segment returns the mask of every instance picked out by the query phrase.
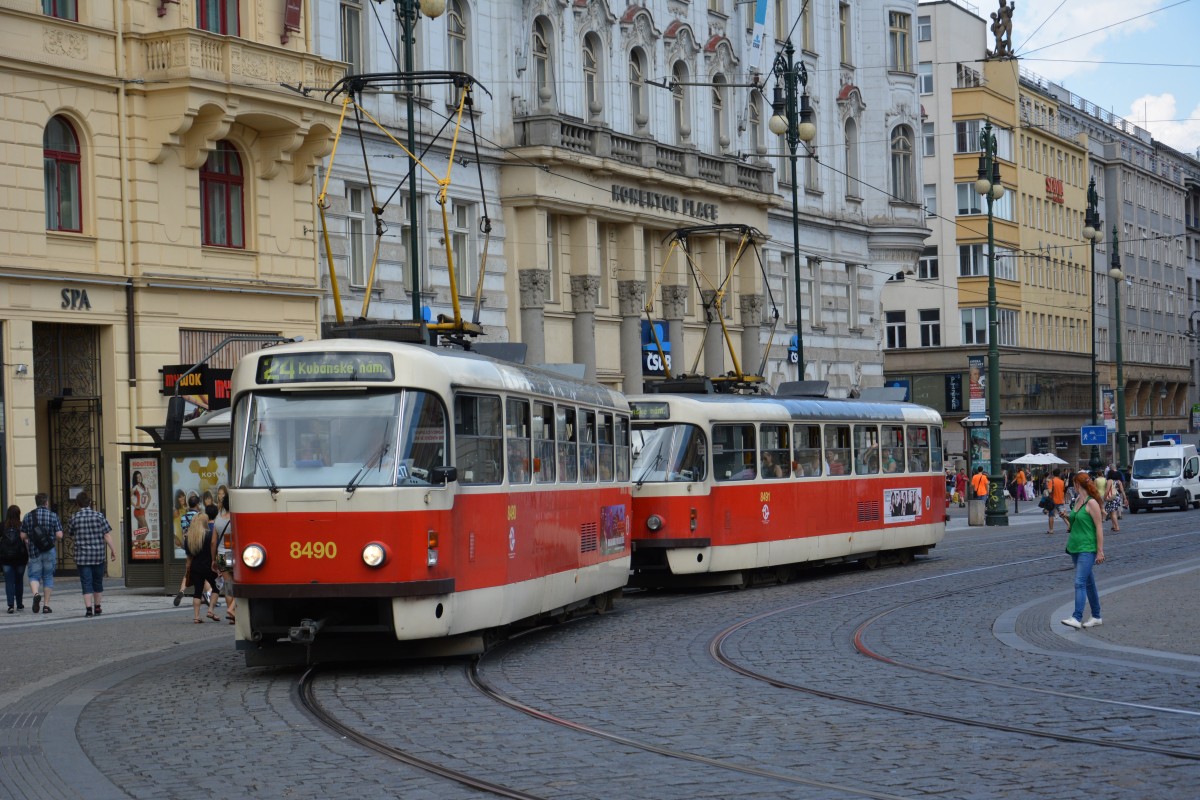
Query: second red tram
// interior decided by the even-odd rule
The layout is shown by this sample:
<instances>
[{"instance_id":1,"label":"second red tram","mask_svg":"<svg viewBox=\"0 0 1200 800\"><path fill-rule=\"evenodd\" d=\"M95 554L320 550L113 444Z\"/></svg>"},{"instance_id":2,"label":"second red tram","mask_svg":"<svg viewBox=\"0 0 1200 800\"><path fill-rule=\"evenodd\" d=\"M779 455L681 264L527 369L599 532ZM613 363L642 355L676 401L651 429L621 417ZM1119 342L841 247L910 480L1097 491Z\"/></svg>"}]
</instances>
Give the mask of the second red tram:
<instances>
[{"instance_id":1,"label":"second red tram","mask_svg":"<svg viewBox=\"0 0 1200 800\"><path fill-rule=\"evenodd\" d=\"M941 418L934 410L916 404L773 396L656 394L630 397L634 434L632 583L645 586L743 584L757 577L785 578L795 565L856 560L873 565L888 557L904 562L935 547L945 534L945 492Z\"/></svg>"}]
</instances>

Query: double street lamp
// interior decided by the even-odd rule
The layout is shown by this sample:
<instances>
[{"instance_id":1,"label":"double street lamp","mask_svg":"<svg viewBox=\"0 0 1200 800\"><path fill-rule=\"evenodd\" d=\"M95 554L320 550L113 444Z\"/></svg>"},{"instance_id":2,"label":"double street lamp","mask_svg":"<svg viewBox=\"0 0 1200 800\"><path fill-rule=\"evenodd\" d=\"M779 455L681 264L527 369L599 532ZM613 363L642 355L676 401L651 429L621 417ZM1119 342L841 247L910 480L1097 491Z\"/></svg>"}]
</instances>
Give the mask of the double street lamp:
<instances>
[{"instance_id":1,"label":"double street lamp","mask_svg":"<svg viewBox=\"0 0 1200 800\"><path fill-rule=\"evenodd\" d=\"M996 159L997 141L989 121L984 124L980 137L981 154L979 160L978 178L974 186L976 192L986 199L987 216L988 264L988 371L987 381L990 457L989 493L985 515L985 524L989 526L1008 526L1008 519L1001 465L1001 423L997 304L995 277L996 266L993 212L993 204L1003 196L1004 190L1000 177L999 163Z\"/></svg>"},{"instance_id":2,"label":"double street lamp","mask_svg":"<svg viewBox=\"0 0 1200 800\"><path fill-rule=\"evenodd\" d=\"M1129 466L1128 442L1126 425L1125 394L1125 386L1123 376L1123 359L1120 287L1124 275L1121 269L1118 248L1117 229L1114 224L1112 232L1109 276L1114 280L1114 291L1113 304L1115 316L1117 378L1116 383L1116 398L1118 429L1118 466L1123 473Z\"/></svg>"},{"instance_id":3,"label":"double street lamp","mask_svg":"<svg viewBox=\"0 0 1200 800\"><path fill-rule=\"evenodd\" d=\"M1095 246L1104 236L1098 208L1098 195L1096 191L1094 177L1089 182L1087 193L1087 207L1085 213L1082 235L1090 244L1090 270L1089 281L1091 296L1091 329L1090 333L1091 347L1091 426L1097 426L1097 399L1098 393L1096 363L1095 302ZM1089 458L1089 468L1094 471L1102 468L1103 464L1098 445L1092 444Z\"/></svg>"},{"instance_id":4,"label":"double street lamp","mask_svg":"<svg viewBox=\"0 0 1200 800\"><path fill-rule=\"evenodd\" d=\"M768 122L769 131L777 135L785 135L790 154L791 176L791 211L793 234L793 261L795 289L795 303L798 380L803 380L805 375L805 362L803 344L799 226L798 213L798 149L800 142L809 143L815 138L816 128L806 89L808 77L803 61L794 61L794 46L789 38L773 62L772 71L776 78L772 106L772 115Z\"/></svg>"}]
</instances>

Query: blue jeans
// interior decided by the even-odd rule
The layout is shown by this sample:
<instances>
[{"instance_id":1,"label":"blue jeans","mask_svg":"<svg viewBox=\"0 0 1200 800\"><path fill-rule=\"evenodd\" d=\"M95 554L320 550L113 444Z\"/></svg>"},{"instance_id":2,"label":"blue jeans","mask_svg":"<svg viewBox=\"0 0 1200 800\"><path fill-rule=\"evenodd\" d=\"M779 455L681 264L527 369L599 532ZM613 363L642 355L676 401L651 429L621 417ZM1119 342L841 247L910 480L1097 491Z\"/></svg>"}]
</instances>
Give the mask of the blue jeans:
<instances>
[{"instance_id":1,"label":"blue jeans","mask_svg":"<svg viewBox=\"0 0 1200 800\"><path fill-rule=\"evenodd\" d=\"M5 564L3 570L7 599L7 607L11 609L19 605L23 605L23 585L25 569L25 565L9 565Z\"/></svg>"},{"instance_id":2,"label":"blue jeans","mask_svg":"<svg viewBox=\"0 0 1200 800\"><path fill-rule=\"evenodd\" d=\"M30 581L36 581L41 583L43 587L52 589L54 585L54 574L56 567L56 548L52 548L48 551L42 552L35 555L31 554L28 564L28 576Z\"/></svg>"},{"instance_id":3,"label":"blue jeans","mask_svg":"<svg viewBox=\"0 0 1200 800\"><path fill-rule=\"evenodd\" d=\"M103 584L103 579L105 571L105 563L89 565L78 565L82 594L87 595L95 593L102 593L104 589Z\"/></svg>"},{"instance_id":4,"label":"blue jeans","mask_svg":"<svg viewBox=\"0 0 1200 800\"><path fill-rule=\"evenodd\" d=\"M1090 606L1093 618L1100 618L1101 614L1099 596L1093 572L1096 555L1095 551L1070 554L1075 566L1074 597L1074 619L1082 622L1085 599Z\"/></svg>"}]
</instances>

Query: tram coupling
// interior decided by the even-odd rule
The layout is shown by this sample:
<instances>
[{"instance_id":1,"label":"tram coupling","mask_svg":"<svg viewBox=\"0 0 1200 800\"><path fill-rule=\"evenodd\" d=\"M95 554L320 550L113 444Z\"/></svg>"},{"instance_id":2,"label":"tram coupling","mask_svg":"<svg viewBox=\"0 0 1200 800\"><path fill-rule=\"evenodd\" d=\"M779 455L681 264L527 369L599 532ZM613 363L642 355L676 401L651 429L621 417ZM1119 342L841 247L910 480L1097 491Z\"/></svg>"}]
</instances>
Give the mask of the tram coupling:
<instances>
[{"instance_id":1,"label":"tram coupling","mask_svg":"<svg viewBox=\"0 0 1200 800\"><path fill-rule=\"evenodd\" d=\"M306 619L301 620L300 625L289 628L289 641L295 644L310 645L314 642L316 635L326 623L325 619L318 620Z\"/></svg>"}]
</instances>

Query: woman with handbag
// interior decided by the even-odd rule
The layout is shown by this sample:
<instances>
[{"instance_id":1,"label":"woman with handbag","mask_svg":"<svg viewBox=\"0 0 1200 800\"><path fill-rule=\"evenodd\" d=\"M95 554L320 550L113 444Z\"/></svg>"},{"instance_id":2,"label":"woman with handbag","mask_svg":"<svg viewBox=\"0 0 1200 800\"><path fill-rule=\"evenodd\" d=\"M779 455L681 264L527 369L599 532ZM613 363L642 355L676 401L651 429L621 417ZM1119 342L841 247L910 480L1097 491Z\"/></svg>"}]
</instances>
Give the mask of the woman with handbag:
<instances>
[{"instance_id":1,"label":"woman with handbag","mask_svg":"<svg viewBox=\"0 0 1200 800\"><path fill-rule=\"evenodd\" d=\"M1107 475L1107 485L1104 500L1104 513L1105 519L1112 519L1112 532L1120 532L1119 522L1121 508L1129 506L1120 473L1110 468Z\"/></svg>"}]
</instances>

